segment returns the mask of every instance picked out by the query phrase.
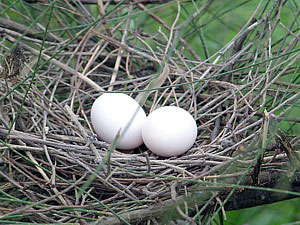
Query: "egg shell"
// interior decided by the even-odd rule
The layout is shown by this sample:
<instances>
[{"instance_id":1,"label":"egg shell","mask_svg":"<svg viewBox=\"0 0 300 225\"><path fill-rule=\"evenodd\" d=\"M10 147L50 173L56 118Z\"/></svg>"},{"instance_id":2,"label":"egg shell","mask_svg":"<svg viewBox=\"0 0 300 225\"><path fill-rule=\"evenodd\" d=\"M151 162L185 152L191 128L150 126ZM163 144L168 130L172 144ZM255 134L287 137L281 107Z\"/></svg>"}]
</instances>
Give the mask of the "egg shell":
<instances>
[{"instance_id":1,"label":"egg shell","mask_svg":"<svg viewBox=\"0 0 300 225\"><path fill-rule=\"evenodd\" d=\"M185 110L181 108L173 106L166 106L158 109L149 114L144 123L142 129L142 135L145 145L154 153L160 156L167 157L177 156L184 153L191 148L195 141L197 136L197 126L195 121L193 117Z\"/></svg>"},{"instance_id":2,"label":"egg shell","mask_svg":"<svg viewBox=\"0 0 300 225\"><path fill-rule=\"evenodd\" d=\"M112 143L118 132L120 130L121 137L117 143L117 148L125 150L132 149L136 148L143 143L141 132L141 128L143 123L146 118L146 115L144 111L140 106L134 99L127 95L122 93L105 93L96 99L92 106L91 113L91 121L94 129L100 139L110 144Z\"/></svg>"}]
</instances>

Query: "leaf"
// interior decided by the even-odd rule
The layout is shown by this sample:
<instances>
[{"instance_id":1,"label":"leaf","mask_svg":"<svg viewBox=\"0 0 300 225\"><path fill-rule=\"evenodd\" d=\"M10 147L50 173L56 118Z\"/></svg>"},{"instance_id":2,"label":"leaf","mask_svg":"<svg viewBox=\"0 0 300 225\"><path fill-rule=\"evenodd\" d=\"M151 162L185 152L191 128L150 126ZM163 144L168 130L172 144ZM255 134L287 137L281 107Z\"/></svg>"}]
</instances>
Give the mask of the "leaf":
<instances>
[{"instance_id":1,"label":"leaf","mask_svg":"<svg viewBox=\"0 0 300 225\"><path fill-rule=\"evenodd\" d=\"M170 70L168 64L169 63L165 63L163 70L159 76L151 81L147 87L146 87L144 92L140 92L136 97L135 100L141 105L139 106L143 106L145 103L150 94L155 90L152 89L158 88L162 86L166 79L169 74Z\"/></svg>"}]
</instances>

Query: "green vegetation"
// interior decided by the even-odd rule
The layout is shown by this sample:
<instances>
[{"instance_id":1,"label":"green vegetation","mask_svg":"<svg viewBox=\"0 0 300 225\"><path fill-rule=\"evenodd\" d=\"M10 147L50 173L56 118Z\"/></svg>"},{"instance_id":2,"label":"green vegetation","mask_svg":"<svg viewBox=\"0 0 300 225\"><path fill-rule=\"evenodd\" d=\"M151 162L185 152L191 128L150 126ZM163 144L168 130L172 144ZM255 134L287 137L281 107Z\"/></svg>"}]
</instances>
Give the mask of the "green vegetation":
<instances>
[{"instance_id":1,"label":"green vegetation","mask_svg":"<svg viewBox=\"0 0 300 225\"><path fill-rule=\"evenodd\" d=\"M257 224L272 225L295 224L299 224L300 218L300 213L299 215L300 207L300 203L299 199L292 199L294 200L289 200L262 206L246 209L228 212L226 213L227 219L224 224L229 225L249 224L253 225ZM297 223L291 223L295 221Z\"/></svg>"}]
</instances>

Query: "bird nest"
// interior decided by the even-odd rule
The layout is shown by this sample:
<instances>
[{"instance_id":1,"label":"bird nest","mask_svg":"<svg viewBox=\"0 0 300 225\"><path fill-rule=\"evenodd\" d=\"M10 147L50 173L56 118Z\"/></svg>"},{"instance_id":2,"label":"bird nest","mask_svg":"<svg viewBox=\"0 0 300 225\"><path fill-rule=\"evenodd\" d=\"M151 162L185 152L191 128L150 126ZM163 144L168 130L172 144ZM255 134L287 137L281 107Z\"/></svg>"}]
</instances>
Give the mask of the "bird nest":
<instances>
[{"instance_id":1,"label":"bird nest","mask_svg":"<svg viewBox=\"0 0 300 225\"><path fill-rule=\"evenodd\" d=\"M196 17L210 7L211 2L207 1L194 15L180 24L176 18L170 26L165 23L155 14L148 10L140 3L129 7L128 14L140 11L162 25L167 32L158 31L155 35L130 29L130 15L113 29L105 23L105 17L64 39L57 34L45 31L47 27L22 33L21 28L1 17L2 49L0 120L1 151L1 168L0 172L1 188L0 223L12 221L48 223L58 223L141 224L149 222L162 224L171 219L180 219L192 224L202 221L209 221L221 211L225 216L225 210L249 207L264 202L244 203L243 194L248 195L248 187L274 187L283 173L292 184L298 158L295 148L299 138L277 131L283 121L296 126L300 119L285 114L299 106L299 84L283 81L283 77L289 77L300 70L295 63L299 60L298 35L293 33L294 27L287 28L279 22L280 14L284 5L281 0L266 8L258 5L257 10L229 42L215 53L205 59L200 57L187 41L180 37L179 32ZM90 111L93 101L104 92L121 92L136 98L141 92L145 99L143 107L147 114L159 107L170 105L178 106L190 112L197 122L198 136L192 148L180 156L168 158L162 158L150 152L145 145L129 151L120 151L98 139L93 130L90 120ZM282 38L272 43L272 36L279 27L285 32ZM78 6L71 12L74 16L88 13ZM7 42L19 44L10 48L3 46ZM177 42L183 49L174 49ZM173 3L177 8L180 15L180 5ZM66 25L55 17L61 26ZM61 13L60 7L52 6ZM3 26L5 22L10 26Z\"/></svg>"}]
</instances>

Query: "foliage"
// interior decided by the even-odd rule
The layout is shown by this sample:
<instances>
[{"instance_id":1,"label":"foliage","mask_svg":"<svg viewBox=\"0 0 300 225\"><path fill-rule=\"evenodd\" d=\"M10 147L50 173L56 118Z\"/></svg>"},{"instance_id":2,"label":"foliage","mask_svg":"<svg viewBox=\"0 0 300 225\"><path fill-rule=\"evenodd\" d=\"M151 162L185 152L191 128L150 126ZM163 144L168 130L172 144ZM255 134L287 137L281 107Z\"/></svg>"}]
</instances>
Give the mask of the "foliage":
<instances>
[{"instance_id":1,"label":"foliage","mask_svg":"<svg viewBox=\"0 0 300 225\"><path fill-rule=\"evenodd\" d=\"M277 225L288 224L292 222L300 221L299 210L300 210L299 205L299 199L293 199L295 200L290 200L263 206L235 211L227 212L227 219L224 224L232 225L239 224L270 224Z\"/></svg>"}]
</instances>

